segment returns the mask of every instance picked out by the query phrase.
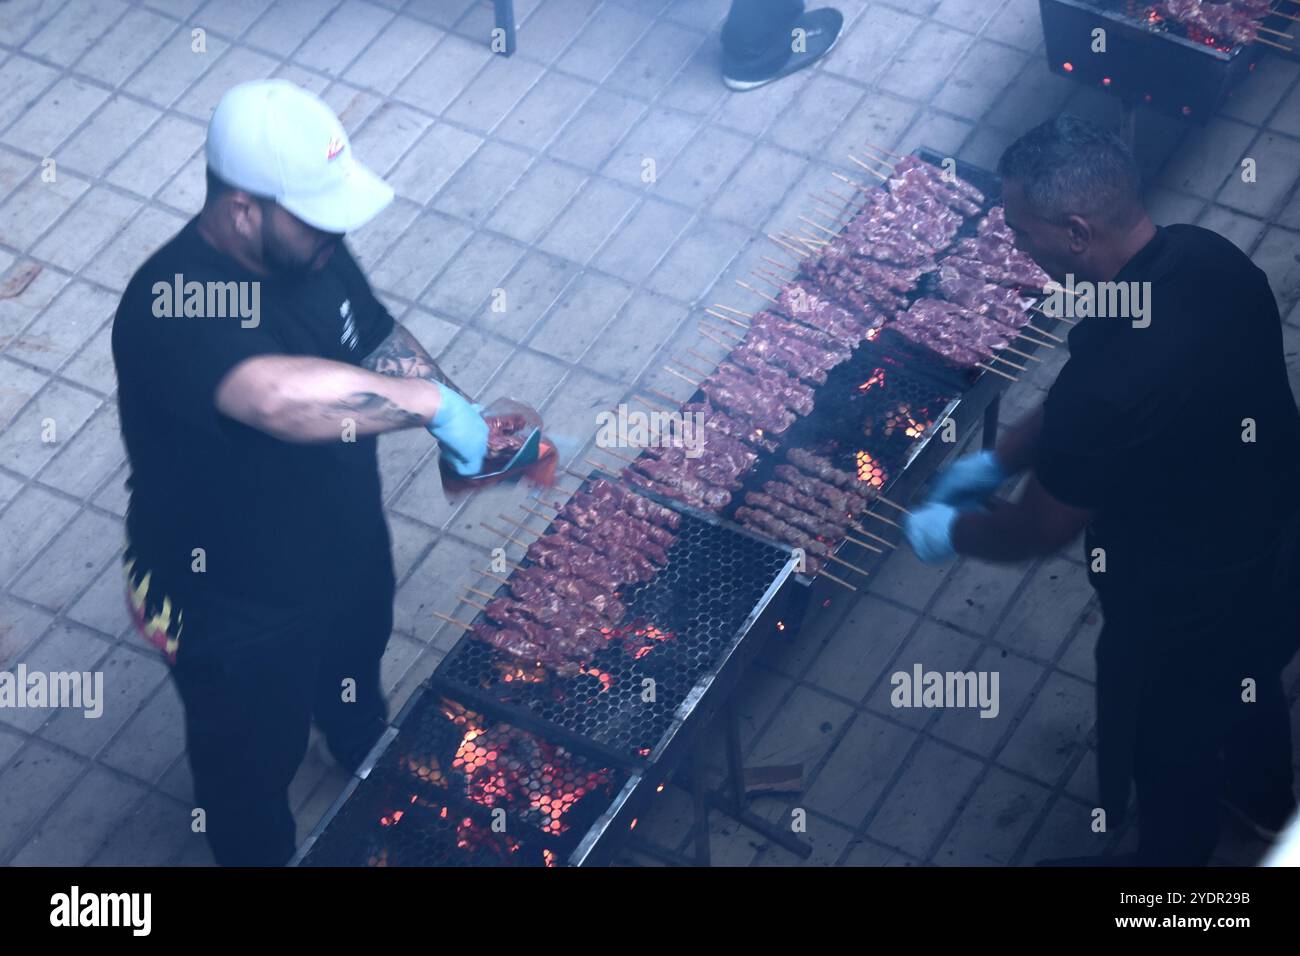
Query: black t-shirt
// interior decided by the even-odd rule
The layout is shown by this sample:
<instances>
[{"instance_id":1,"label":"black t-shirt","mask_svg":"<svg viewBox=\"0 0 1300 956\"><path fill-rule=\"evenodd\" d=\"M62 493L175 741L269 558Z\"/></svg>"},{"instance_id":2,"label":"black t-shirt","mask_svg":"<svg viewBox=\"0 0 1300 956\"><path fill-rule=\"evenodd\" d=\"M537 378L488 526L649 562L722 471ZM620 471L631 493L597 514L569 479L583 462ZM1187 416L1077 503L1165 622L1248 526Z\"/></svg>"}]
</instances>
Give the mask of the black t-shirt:
<instances>
[{"instance_id":1,"label":"black t-shirt","mask_svg":"<svg viewBox=\"0 0 1300 956\"><path fill-rule=\"evenodd\" d=\"M1035 472L1046 490L1064 503L1097 511L1089 527L1088 548L1105 548L1106 571L1091 577L1103 598L1147 600L1180 592L1267 556L1284 520L1300 505L1300 417L1287 379L1279 314L1265 274L1225 238L1197 226L1177 225L1164 228L1122 269L1115 282L1150 282L1149 326L1135 329L1130 318L1092 317L1080 320L1068 335L1071 355L1047 397ZM1254 442L1243 441L1247 418L1254 421Z\"/></svg>"},{"instance_id":2,"label":"black t-shirt","mask_svg":"<svg viewBox=\"0 0 1300 956\"><path fill-rule=\"evenodd\" d=\"M203 241L194 219L144 264L128 284L115 317L112 336L122 431L130 460L128 534L137 559L181 602L206 600L285 609L318 606L353 592L357 579L391 572L388 534L382 508L376 438L364 437L310 444L285 442L222 415L215 406L215 389L227 373L243 360L262 355L312 356L357 365L392 331L394 320L372 292L352 256L340 244L324 269L293 278L259 278ZM215 317L172 315L198 282L207 293L210 283L238 282L250 307L256 282L258 313ZM201 549L205 571L195 571L195 549Z\"/></svg>"}]
</instances>

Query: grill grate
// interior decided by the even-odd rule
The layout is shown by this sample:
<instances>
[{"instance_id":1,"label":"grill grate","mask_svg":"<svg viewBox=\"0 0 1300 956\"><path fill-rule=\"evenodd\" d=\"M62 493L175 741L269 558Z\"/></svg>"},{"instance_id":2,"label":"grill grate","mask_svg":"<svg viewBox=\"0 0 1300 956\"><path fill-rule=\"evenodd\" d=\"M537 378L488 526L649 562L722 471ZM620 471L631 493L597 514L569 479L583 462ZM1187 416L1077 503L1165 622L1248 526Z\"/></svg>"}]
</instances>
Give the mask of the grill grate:
<instances>
[{"instance_id":1,"label":"grill grate","mask_svg":"<svg viewBox=\"0 0 1300 956\"><path fill-rule=\"evenodd\" d=\"M581 674L564 678L547 671L522 671L513 659L485 643L468 637L458 642L433 675L434 683L455 698L494 709L513 720L539 721L547 736L593 746L594 751L630 767L650 755L671 726L680 706L700 680L714 672L789 559L789 552L652 494L647 495L683 515L676 541L668 552L669 562L652 580L630 587L619 595L629 609L619 629L620 637L596 655ZM502 584L496 593L504 597L508 590ZM487 622L481 611L475 621Z\"/></svg>"},{"instance_id":2,"label":"grill grate","mask_svg":"<svg viewBox=\"0 0 1300 956\"><path fill-rule=\"evenodd\" d=\"M626 775L599 766L515 726L489 718L427 691L404 714L399 732L343 808L304 857L304 865L548 865L564 858L609 803Z\"/></svg>"}]
</instances>

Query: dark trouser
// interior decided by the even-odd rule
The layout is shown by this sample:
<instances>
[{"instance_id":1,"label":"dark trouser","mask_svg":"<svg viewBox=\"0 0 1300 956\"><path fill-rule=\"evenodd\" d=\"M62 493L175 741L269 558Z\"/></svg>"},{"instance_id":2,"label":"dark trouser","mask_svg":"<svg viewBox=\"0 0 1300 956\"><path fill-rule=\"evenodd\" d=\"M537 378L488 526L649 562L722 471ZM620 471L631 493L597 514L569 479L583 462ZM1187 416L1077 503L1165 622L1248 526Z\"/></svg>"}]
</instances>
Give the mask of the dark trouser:
<instances>
[{"instance_id":1,"label":"dark trouser","mask_svg":"<svg viewBox=\"0 0 1300 956\"><path fill-rule=\"evenodd\" d=\"M1157 598L1150 594L1121 601L1102 593L1106 624L1098 644L1098 748L1103 805L1114 823L1122 819L1130 780L1136 784L1139 834L1138 862L1145 865L1194 866L1207 863L1219 837L1220 799L1226 796L1242 807L1270 818L1293 809L1290 724L1281 673L1295 649L1297 639L1294 595L1269 593L1262 569L1248 567L1232 574L1185 580L1185 589ZM1252 681L1254 701L1244 700Z\"/></svg>"},{"instance_id":2,"label":"dark trouser","mask_svg":"<svg viewBox=\"0 0 1300 956\"><path fill-rule=\"evenodd\" d=\"M797 19L804 11L804 0L733 0L732 6L721 32L724 70L727 74L760 72L779 69L792 54L792 29Z\"/></svg>"},{"instance_id":3,"label":"dark trouser","mask_svg":"<svg viewBox=\"0 0 1300 956\"><path fill-rule=\"evenodd\" d=\"M369 737L388 714L380 683L380 662L391 631L393 587L390 577L329 608L276 616L275 620L234 608L186 608L186 628L172 673L184 705L187 743L197 806L206 812L206 834L216 861L223 866L281 866L290 860L296 848L295 826L287 790L306 752L312 720L320 727L335 753L345 751L358 740ZM346 680L355 680L354 703L345 699ZM256 645L248 646L249 635L256 635Z\"/></svg>"},{"instance_id":4,"label":"dark trouser","mask_svg":"<svg viewBox=\"0 0 1300 956\"><path fill-rule=\"evenodd\" d=\"M1205 866L1218 842L1221 798L1225 796L1247 810L1293 809L1290 716L1279 670L1257 674L1257 701L1228 706L1226 713L1197 717L1195 705L1157 715L1149 712L1166 705L1152 698L1139 722L1134 775L1138 802L1139 862L1147 866ZM1242 689L1236 680L1223 689L1240 700ZM1188 719L1180 726L1172 726L1169 717L1176 712Z\"/></svg>"}]
</instances>

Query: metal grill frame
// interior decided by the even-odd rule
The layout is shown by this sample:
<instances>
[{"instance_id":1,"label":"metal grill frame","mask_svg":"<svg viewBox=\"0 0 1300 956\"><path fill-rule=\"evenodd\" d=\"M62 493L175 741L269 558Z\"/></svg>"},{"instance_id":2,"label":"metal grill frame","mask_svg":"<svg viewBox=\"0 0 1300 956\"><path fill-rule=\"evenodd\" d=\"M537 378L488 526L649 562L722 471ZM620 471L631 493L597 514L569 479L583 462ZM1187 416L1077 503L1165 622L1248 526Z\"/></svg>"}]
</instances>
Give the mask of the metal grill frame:
<instances>
[{"instance_id":1,"label":"metal grill frame","mask_svg":"<svg viewBox=\"0 0 1300 956\"><path fill-rule=\"evenodd\" d=\"M839 598L843 593L836 584L795 572L791 550L711 514L690 509L677 502L637 488L637 493L674 509L786 551L788 561L741 626L736 637L712 671L702 676L678 707L669 727L645 762L629 761L624 755L603 753L593 742L539 724L529 712L515 713L507 706L494 706L475 695L464 696L438 683L436 672L411 698L358 771L300 847L291 865L298 865L353 796L399 732L406 717L426 694L446 695L493 718L504 720L614 768L627 771L626 779L606 808L583 834L563 862L573 866L608 864L623 844L635 819L645 812L660 785L675 772L703 728L719 715L744 672L784 622L786 635L797 636L813 596ZM984 372L948 403L926 434L917 440L902 463L880 491L898 500L908 500L936 470L952 449L937 437L940 423L951 418L960 432L982 421L984 446L989 449L996 438L1001 393L1011 383ZM992 206L999 191L996 175L963 163L959 173L984 191ZM854 561L874 574L888 556L869 553L860 559L855 553ZM921 148L915 153L933 164L943 158L937 151ZM595 470L591 476L618 482L618 477ZM1064 323L1040 319L1053 332ZM758 488L747 480L740 493ZM835 553L854 546L844 542ZM926 374L922 369L909 369L909 373ZM1025 346L1031 352L1042 351L1034 346Z\"/></svg>"},{"instance_id":2,"label":"metal grill frame","mask_svg":"<svg viewBox=\"0 0 1300 956\"><path fill-rule=\"evenodd\" d=\"M527 729L612 766L634 771L660 760L669 740L681 725L714 675L742 642L778 592L795 572L796 561L790 548L764 538L708 512L699 511L650 491L637 488L635 493L675 511L685 520L703 523L732 536L749 540L754 546L785 554L785 562L745 618L738 622L735 634L718 649L718 657L712 665L701 670L690 688L686 691L656 741L650 745L650 752L642 757L620 751L603 742L547 719L526 708L452 676L463 656L480 652L478 647L487 647L468 635L464 636L442 660L429 680L430 686L448 696L522 728ZM582 483L579 490L585 489L593 480L602 479L629 488L619 477L597 469L592 471ZM675 640L690 641L691 634L677 635ZM475 620L483 619L481 611Z\"/></svg>"}]
</instances>

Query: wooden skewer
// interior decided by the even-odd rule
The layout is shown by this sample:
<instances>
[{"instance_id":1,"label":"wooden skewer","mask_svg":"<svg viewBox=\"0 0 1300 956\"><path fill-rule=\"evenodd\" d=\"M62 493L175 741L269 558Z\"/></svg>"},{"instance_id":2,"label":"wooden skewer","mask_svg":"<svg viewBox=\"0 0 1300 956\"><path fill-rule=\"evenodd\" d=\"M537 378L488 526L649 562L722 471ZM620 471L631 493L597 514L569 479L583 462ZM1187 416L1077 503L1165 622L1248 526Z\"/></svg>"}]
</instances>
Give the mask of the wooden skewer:
<instances>
[{"instance_id":1,"label":"wooden skewer","mask_svg":"<svg viewBox=\"0 0 1300 956\"><path fill-rule=\"evenodd\" d=\"M489 572L481 572L484 576L501 584L509 584L508 580L495 575Z\"/></svg>"},{"instance_id":2,"label":"wooden skewer","mask_svg":"<svg viewBox=\"0 0 1300 956\"><path fill-rule=\"evenodd\" d=\"M879 154L889 157L897 158L899 159L904 158L903 154L889 151L868 142L864 142L864 146Z\"/></svg>"},{"instance_id":3,"label":"wooden skewer","mask_svg":"<svg viewBox=\"0 0 1300 956\"><path fill-rule=\"evenodd\" d=\"M879 554L884 554L883 550L865 542L848 535L844 535L844 540L857 546Z\"/></svg>"},{"instance_id":4,"label":"wooden skewer","mask_svg":"<svg viewBox=\"0 0 1300 956\"><path fill-rule=\"evenodd\" d=\"M853 216L842 208L835 205L829 201L819 197L814 194L809 194L809 198L826 214L830 216L832 220L841 226L846 225L846 215L850 220Z\"/></svg>"},{"instance_id":5,"label":"wooden skewer","mask_svg":"<svg viewBox=\"0 0 1300 956\"><path fill-rule=\"evenodd\" d=\"M850 178L836 171L832 170L832 175L864 194L869 192L869 187Z\"/></svg>"},{"instance_id":6,"label":"wooden skewer","mask_svg":"<svg viewBox=\"0 0 1300 956\"><path fill-rule=\"evenodd\" d=\"M874 499L901 512L910 516L913 513L905 507L896 503L880 494L877 494Z\"/></svg>"},{"instance_id":7,"label":"wooden skewer","mask_svg":"<svg viewBox=\"0 0 1300 956\"><path fill-rule=\"evenodd\" d=\"M714 303L714 307L741 317L752 319L754 317L752 313L741 311L718 303Z\"/></svg>"},{"instance_id":8,"label":"wooden skewer","mask_svg":"<svg viewBox=\"0 0 1300 956\"><path fill-rule=\"evenodd\" d=\"M483 522L480 522L480 525L491 532L491 533L499 536L526 549L529 545L513 537L487 525Z\"/></svg>"},{"instance_id":9,"label":"wooden skewer","mask_svg":"<svg viewBox=\"0 0 1300 956\"><path fill-rule=\"evenodd\" d=\"M480 590L471 586L466 588L468 592L473 593L490 600L495 599L495 595Z\"/></svg>"},{"instance_id":10,"label":"wooden skewer","mask_svg":"<svg viewBox=\"0 0 1300 956\"><path fill-rule=\"evenodd\" d=\"M774 304L779 305L778 300L767 294L749 285L740 279L736 279L735 282L740 286L756 294Z\"/></svg>"},{"instance_id":11,"label":"wooden skewer","mask_svg":"<svg viewBox=\"0 0 1300 956\"><path fill-rule=\"evenodd\" d=\"M692 385L698 389L702 383L694 381L666 365L661 367L666 371L675 376Z\"/></svg>"},{"instance_id":12,"label":"wooden skewer","mask_svg":"<svg viewBox=\"0 0 1300 956\"><path fill-rule=\"evenodd\" d=\"M768 283L780 291L784 288L784 283L773 279L770 275L756 269L750 271L750 275L754 277L762 280Z\"/></svg>"},{"instance_id":13,"label":"wooden skewer","mask_svg":"<svg viewBox=\"0 0 1300 956\"><path fill-rule=\"evenodd\" d=\"M510 524L514 525L521 530L540 536L542 532L533 531L522 522L503 513L498 513L498 517Z\"/></svg>"},{"instance_id":14,"label":"wooden skewer","mask_svg":"<svg viewBox=\"0 0 1300 956\"><path fill-rule=\"evenodd\" d=\"M641 386L642 390L656 397L669 403L669 408L680 407L683 402L676 398L649 386Z\"/></svg>"},{"instance_id":15,"label":"wooden skewer","mask_svg":"<svg viewBox=\"0 0 1300 956\"><path fill-rule=\"evenodd\" d=\"M867 537L871 539L879 542L891 548L897 548L896 544L882 537L870 532L855 522L850 522L850 527Z\"/></svg>"},{"instance_id":16,"label":"wooden skewer","mask_svg":"<svg viewBox=\"0 0 1300 956\"><path fill-rule=\"evenodd\" d=\"M431 612L434 616L458 626L467 631L471 629L472 625L460 621L448 615L443 614L437 611Z\"/></svg>"},{"instance_id":17,"label":"wooden skewer","mask_svg":"<svg viewBox=\"0 0 1300 956\"><path fill-rule=\"evenodd\" d=\"M1005 358L998 354L995 353L990 356L990 361L999 361L1011 367L1021 371L1028 371L1027 367L1020 365Z\"/></svg>"},{"instance_id":18,"label":"wooden skewer","mask_svg":"<svg viewBox=\"0 0 1300 956\"><path fill-rule=\"evenodd\" d=\"M672 360L686 370L693 373L702 375L706 378L713 373L711 370L707 371L696 368L678 358L674 357Z\"/></svg>"},{"instance_id":19,"label":"wooden skewer","mask_svg":"<svg viewBox=\"0 0 1300 956\"><path fill-rule=\"evenodd\" d=\"M688 353L707 362L716 364L718 360L716 360L699 352L692 347L687 347Z\"/></svg>"},{"instance_id":20,"label":"wooden skewer","mask_svg":"<svg viewBox=\"0 0 1300 956\"><path fill-rule=\"evenodd\" d=\"M697 323L700 329L709 331L713 334L738 342L744 341L745 335L733 332L730 328L710 325L701 320Z\"/></svg>"},{"instance_id":21,"label":"wooden skewer","mask_svg":"<svg viewBox=\"0 0 1300 956\"><path fill-rule=\"evenodd\" d=\"M1054 342L1063 343L1066 341L1036 326L1031 323L1027 323L1025 327L1030 329ZM1050 318L1050 316L1044 316Z\"/></svg>"},{"instance_id":22,"label":"wooden skewer","mask_svg":"<svg viewBox=\"0 0 1300 956\"><path fill-rule=\"evenodd\" d=\"M855 592L858 590L855 586L823 569L818 574L819 577L824 577L834 582L851 591Z\"/></svg>"},{"instance_id":23,"label":"wooden skewer","mask_svg":"<svg viewBox=\"0 0 1300 956\"><path fill-rule=\"evenodd\" d=\"M1296 22L1300 22L1300 17L1285 13L1279 10L1274 10L1271 15L1273 15Z\"/></svg>"},{"instance_id":24,"label":"wooden skewer","mask_svg":"<svg viewBox=\"0 0 1300 956\"><path fill-rule=\"evenodd\" d=\"M780 262L777 260L767 256L761 256L762 260L767 262L772 265L789 272L793 274L797 274L797 268Z\"/></svg>"},{"instance_id":25,"label":"wooden skewer","mask_svg":"<svg viewBox=\"0 0 1300 956\"><path fill-rule=\"evenodd\" d=\"M883 166L892 173L894 164L889 160L875 155L864 149L863 156L867 161L878 165Z\"/></svg>"},{"instance_id":26,"label":"wooden skewer","mask_svg":"<svg viewBox=\"0 0 1300 956\"><path fill-rule=\"evenodd\" d=\"M553 520L554 516L532 509L521 503L517 506L529 514L542 518L548 522ZM559 508L561 506L551 505L551 507ZM542 503L549 504L547 502Z\"/></svg>"},{"instance_id":27,"label":"wooden skewer","mask_svg":"<svg viewBox=\"0 0 1300 956\"><path fill-rule=\"evenodd\" d=\"M820 247L811 241L803 234L797 235L791 232L782 231L779 235L790 242L799 244L811 255L820 254Z\"/></svg>"},{"instance_id":28,"label":"wooden skewer","mask_svg":"<svg viewBox=\"0 0 1300 956\"><path fill-rule=\"evenodd\" d=\"M859 212L864 208L864 204L858 202L851 197L847 197L832 190L827 187L826 192L833 197L838 199L850 208L856 207L856 211Z\"/></svg>"},{"instance_id":29,"label":"wooden skewer","mask_svg":"<svg viewBox=\"0 0 1300 956\"><path fill-rule=\"evenodd\" d=\"M1042 348L1054 349L1056 346L1048 342L1039 340L1027 335L1022 327L1017 338L1023 338L1029 343Z\"/></svg>"},{"instance_id":30,"label":"wooden skewer","mask_svg":"<svg viewBox=\"0 0 1300 956\"><path fill-rule=\"evenodd\" d=\"M1293 48L1258 36L1253 42L1258 44L1262 44L1282 50L1289 53L1294 52Z\"/></svg>"},{"instance_id":31,"label":"wooden skewer","mask_svg":"<svg viewBox=\"0 0 1300 956\"><path fill-rule=\"evenodd\" d=\"M699 330L700 334L705 338L724 348L731 348L733 346L721 338L711 334L708 330L712 328L700 323Z\"/></svg>"},{"instance_id":32,"label":"wooden skewer","mask_svg":"<svg viewBox=\"0 0 1300 956\"><path fill-rule=\"evenodd\" d=\"M818 223L807 216L799 215L798 218L802 221L827 234L833 237L839 237L838 232Z\"/></svg>"},{"instance_id":33,"label":"wooden skewer","mask_svg":"<svg viewBox=\"0 0 1300 956\"><path fill-rule=\"evenodd\" d=\"M863 169L876 176L883 181L887 181L889 176L875 169L853 155L849 154L848 158Z\"/></svg>"},{"instance_id":34,"label":"wooden skewer","mask_svg":"<svg viewBox=\"0 0 1300 956\"><path fill-rule=\"evenodd\" d=\"M828 553L825 557L830 560L842 565L848 567L863 576L869 576L869 572L845 560L840 558L833 554Z\"/></svg>"},{"instance_id":35,"label":"wooden skewer","mask_svg":"<svg viewBox=\"0 0 1300 956\"><path fill-rule=\"evenodd\" d=\"M800 250L796 246L792 245L784 240L770 234L766 234L769 239L791 252L800 258L805 258L810 254L806 251Z\"/></svg>"},{"instance_id":36,"label":"wooden skewer","mask_svg":"<svg viewBox=\"0 0 1300 956\"><path fill-rule=\"evenodd\" d=\"M1261 32L1265 32L1288 39L1294 40L1296 38L1288 33L1274 29L1262 26L1258 26L1258 30Z\"/></svg>"},{"instance_id":37,"label":"wooden skewer","mask_svg":"<svg viewBox=\"0 0 1300 956\"><path fill-rule=\"evenodd\" d=\"M801 227L799 232L796 238L801 242L807 244L816 251L820 253L822 247L829 245L829 241L819 239L811 234L806 227Z\"/></svg>"},{"instance_id":38,"label":"wooden skewer","mask_svg":"<svg viewBox=\"0 0 1300 956\"><path fill-rule=\"evenodd\" d=\"M864 512L864 517L870 517L899 529L902 530L901 526L892 520L876 513L871 511Z\"/></svg>"},{"instance_id":39,"label":"wooden skewer","mask_svg":"<svg viewBox=\"0 0 1300 956\"><path fill-rule=\"evenodd\" d=\"M745 329L749 328L748 324L714 311L710 308L706 308L706 313L713 317Z\"/></svg>"},{"instance_id":40,"label":"wooden skewer","mask_svg":"<svg viewBox=\"0 0 1300 956\"><path fill-rule=\"evenodd\" d=\"M462 598L461 603L477 609L481 611L486 611L489 609L484 605L480 604L467 598Z\"/></svg>"},{"instance_id":41,"label":"wooden skewer","mask_svg":"<svg viewBox=\"0 0 1300 956\"><path fill-rule=\"evenodd\" d=\"M1010 352L1031 361L1041 362L1041 358L1032 355L1016 349L1010 346L1005 346L1002 351Z\"/></svg>"},{"instance_id":42,"label":"wooden skewer","mask_svg":"<svg viewBox=\"0 0 1300 956\"><path fill-rule=\"evenodd\" d=\"M1013 382L1018 382L1018 378L1014 376L982 363L975 363L977 367L1000 376Z\"/></svg>"}]
</instances>

